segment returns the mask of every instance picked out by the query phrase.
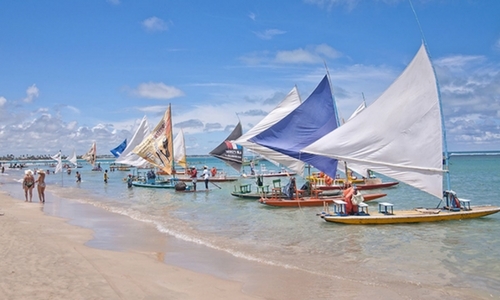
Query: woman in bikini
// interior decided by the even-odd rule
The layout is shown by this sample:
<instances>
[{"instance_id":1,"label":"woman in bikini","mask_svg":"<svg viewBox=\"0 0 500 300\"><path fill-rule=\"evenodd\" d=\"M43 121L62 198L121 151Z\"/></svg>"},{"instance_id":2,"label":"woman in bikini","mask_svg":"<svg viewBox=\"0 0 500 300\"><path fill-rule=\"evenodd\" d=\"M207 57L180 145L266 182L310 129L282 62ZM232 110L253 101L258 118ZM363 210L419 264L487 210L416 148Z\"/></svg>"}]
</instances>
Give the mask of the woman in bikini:
<instances>
[{"instance_id":1,"label":"woman in bikini","mask_svg":"<svg viewBox=\"0 0 500 300\"><path fill-rule=\"evenodd\" d=\"M38 193L40 202L44 203L45 201L45 195L44 193L46 185L45 182L45 172L42 170L37 171L38 175L39 175L37 180L36 181L38 185L37 188Z\"/></svg>"},{"instance_id":2,"label":"woman in bikini","mask_svg":"<svg viewBox=\"0 0 500 300\"><path fill-rule=\"evenodd\" d=\"M32 202L32 192L35 184L35 180L33 174L34 173L30 170L26 170L25 172L25 176L23 180L23 188L25 192L25 202L28 202L28 193L29 195L29 202Z\"/></svg>"}]
</instances>

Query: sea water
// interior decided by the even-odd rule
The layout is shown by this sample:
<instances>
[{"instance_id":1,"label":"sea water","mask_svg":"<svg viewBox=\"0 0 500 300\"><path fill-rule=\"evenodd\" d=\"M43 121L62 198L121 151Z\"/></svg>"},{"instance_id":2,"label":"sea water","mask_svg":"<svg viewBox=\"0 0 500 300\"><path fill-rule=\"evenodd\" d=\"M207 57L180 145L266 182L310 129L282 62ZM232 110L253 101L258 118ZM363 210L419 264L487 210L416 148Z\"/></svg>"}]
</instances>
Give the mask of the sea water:
<instances>
[{"instance_id":1,"label":"sea water","mask_svg":"<svg viewBox=\"0 0 500 300\"><path fill-rule=\"evenodd\" d=\"M323 207L281 208L269 207L256 201L237 198L230 194L238 185L250 183L255 191L255 179L242 177L236 182L210 183L208 192L182 193L169 189L159 189L135 187L129 189L124 179L135 170L109 172L109 165L113 161L100 161L102 167L110 173L108 184L103 183L103 172L92 171L89 165L82 162L84 168L74 169L71 174L51 174L46 177L49 190L66 199L89 204L132 219L138 222L153 223L160 233L188 242L225 252L241 259L305 272L327 278L339 278L376 285L396 283L440 289L473 289L480 295L500 297L500 214L470 220L412 224L364 226L353 226L328 223L317 216ZM496 153L479 153L475 155L453 155L450 160L451 186L459 198L470 199L473 205L500 205L498 194L500 185L500 155ZM396 187L369 191L375 193L387 193L383 201L394 203L395 209L410 209L416 207L437 207L439 200L402 183ZM5 175L0 177L3 189L20 199L24 198L20 183L24 171L7 169ZM215 167L226 172L230 176L238 173L217 159L209 157L189 157L189 165ZM264 160L262 168L279 171L277 167ZM74 176L77 169L82 174L82 183L76 183ZM198 179L197 190L205 190L203 181ZM377 210L377 203L368 202L370 211ZM324 293L321 289L323 284L319 283L312 292ZM286 185L288 178L282 177L282 184ZM265 184L271 184L271 178L265 178ZM392 180L379 175L385 182ZM299 187L304 179L298 178ZM33 200L38 201L36 191ZM262 166L256 165L256 172ZM53 167L37 166L45 169Z\"/></svg>"}]
</instances>

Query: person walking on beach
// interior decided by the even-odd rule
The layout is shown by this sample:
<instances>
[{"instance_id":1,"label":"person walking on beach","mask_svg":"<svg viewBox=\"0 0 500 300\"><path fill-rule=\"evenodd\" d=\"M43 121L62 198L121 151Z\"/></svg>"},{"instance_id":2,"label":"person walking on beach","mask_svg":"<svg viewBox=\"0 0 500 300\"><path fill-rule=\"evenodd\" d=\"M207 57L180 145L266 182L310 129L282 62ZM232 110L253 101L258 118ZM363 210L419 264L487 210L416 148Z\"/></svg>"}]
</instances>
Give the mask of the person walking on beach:
<instances>
[{"instance_id":1,"label":"person walking on beach","mask_svg":"<svg viewBox=\"0 0 500 300\"><path fill-rule=\"evenodd\" d=\"M23 188L25 192L25 202L28 202L28 193L29 195L29 202L32 202L32 194L35 183L35 179L31 170L26 170L25 173L25 175L23 179Z\"/></svg>"},{"instance_id":2,"label":"person walking on beach","mask_svg":"<svg viewBox=\"0 0 500 300\"><path fill-rule=\"evenodd\" d=\"M207 166L204 166L204 170L203 171L202 176L204 179L205 183L205 187L208 191L208 185L210 174L210 173Z\"/></svg>"},{"instance_id":3,"label":"person walking on beach","mask_svg":"<svg viewBox=\"0 0 500 300\"><path fill-rule=\"evenodd\" d=\"M36 181L37 185L37 189L40 202L43 203L45 202L45 196L44 192L46 187L45 178L45 172L42 170L38 170L37 173L38 173L38 177Z\"/></svg>"},{"instance_id":4,"label":"person walking on beach","mask_svg":"<svg viewBox=\"0 0 500 300\"><path fill-rule=\"evenodd\" d=\"M192 179L193 189L195 191L196 191L197 175L197 171L195 167L193 166L191 167L191 171L190 175L191 174L190 178Z\"/></svg>"},{"instance_id":5,"label":"person walking on beach","mask_svg":"<svg viewBox=\"0 0 500 300\"><path fill-rule=\"evenodd\" d=\"M104 182L107 183L108 183L108 170L106 169L104 173Z\"/></svg>"},{"instance_id":6,"label":"person walking on beach","mask_svg":"<svg viewBox=\"0 0 500 300\"><path fill-rule=\"evenodd\" d=\"M79 183L81 182L81 175L77 170L76 174L75 178L76 176L76 182Z\"/></svg>"}]
</instances>

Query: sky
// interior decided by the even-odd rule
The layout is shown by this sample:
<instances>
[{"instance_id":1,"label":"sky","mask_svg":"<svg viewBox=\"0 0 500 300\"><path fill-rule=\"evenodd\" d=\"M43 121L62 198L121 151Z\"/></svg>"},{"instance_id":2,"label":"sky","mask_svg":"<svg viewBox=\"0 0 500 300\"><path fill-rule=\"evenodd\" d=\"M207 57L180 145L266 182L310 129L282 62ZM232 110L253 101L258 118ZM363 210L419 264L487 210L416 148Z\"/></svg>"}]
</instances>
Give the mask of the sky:
<instances>
[{"instance_id":1,"label":"sky","mask_svg":"<svg viewBox=\"0 0 500 300\"><path fill-rule=\"evenodd\" d=\"M136 0L19 0L0 3L0 155L37 155L62 153L68 155L75 149L78 155L84 154L95 140L99 156L106 154L125 139L130 139L144 115L153 129L171 103L174 135L182 128L188 155L207 154L225 139L240 120L245 132L258 122L278 104L293 87L297 87L304 101L325 74L329 73L340 116L346 119L365 100L368 106L396 79L417 52L424 36L436 71L441 92L449 151L500 150L500 0L380 0L256 0L252 1ZM380 116L373 126L390 116ZM417 23L411 3L418 17Z\"/></svg>"}]
</instances>

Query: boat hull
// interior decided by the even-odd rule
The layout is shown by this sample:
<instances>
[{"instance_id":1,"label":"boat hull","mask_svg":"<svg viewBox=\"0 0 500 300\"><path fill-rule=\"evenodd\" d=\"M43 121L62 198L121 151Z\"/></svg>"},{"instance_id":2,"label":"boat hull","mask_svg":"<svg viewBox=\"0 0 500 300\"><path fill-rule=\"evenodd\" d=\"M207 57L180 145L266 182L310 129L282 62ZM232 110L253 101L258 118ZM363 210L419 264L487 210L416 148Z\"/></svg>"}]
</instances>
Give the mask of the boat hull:
<instances>
[{"instance_id":1,"label":"boat hull","mask_svg":"<svg viewBox=\"0 0 500 300\"><path fill-rule=\"evenodd\" d=\"M323 206L327 204L333 203L334 200L341 200L343 199L340 195L339 197L317 198L313 198L307 197L296 199L286 199L264 198L260 198L259 202L270 206L283 207L294 207L319 206ZM388 194L382 194L369 194L363 195L365 202L381 198L386 196Z\"/></svg>"},{"instance_id":2,"label":"boat hull","mask_svg":"<svg viewBox=\"0 0 500 300\"><path fill-rule=\"evenodd\" d=\"M223 178L211 177L210 179L209 177L209 182L231 182L236 181L240 178L234 177L229 177ZM191 178L187 177L178 177L177 179L178 181L187 182L191 182L192 180ZM198 181L203 181L203 179L202 178L198 178Z\"/></svg>"},{"instance_id":3,"label":"boat hull","mask_svg":"<svg viewBox=\"0 0 500 300\"><path fill-rule=\"evenodd\" d=\"M415 210L403 211L395 211L393 215L388 215L380 213L370 213L370 215L351 215L347 216L331 215L323 215L321 216L325 221L330 222L355 225L366 225L389 224L414 223L435 222L450 220L457 220L470 219L482 217L499 212L500 211L500 207L492 206L474 206L469 210L452 211L446 210L439 210L439 213L431 214Z\"/></svg>"},{"instance_id":4,"label":"boat hull","mask_svg":"<svg viewBox=\"0 0 500 300\"><path fill-rule=\"evenodd\" d=\"M360 190L367 190L378 189L387 188L395 186L399 184L399 182L385 182L385 183L365 184L356 184L357 189ZM325 185L326 186L317 186L318 189L323 190L339 190L344 188L344 186L342 185L333 185L329 186Z\"/></svg>"},{"instance_id":5,"label":"boat hull","mask_svg":"<svg viewBox=\"0 0 500 300\"><path fill-rule=\"evenodd\" d=\"M253 199L257 200L263 197L270 199L272 197L272 193L271 192L262 194L263 193L249 193L231 192L231 195L240 198L249 199ZM326 191L322 193L322 196L330 197L339 195L342 192L338 191ZM289 198L288 197L288 196L284 194L281 194L278 198L283 199Z\"/></svg>"},{"instance_id":6,"label":"boat hull","mask_svg":"<svg viewBox=\"0 0 500 300\"><path fill-rule=\"evenodd\" d=\"M252 175L244 174L243 173L242 177L249 178L256 178L257 176L261 176L265 178L272 177L285 177L294 176L298 174L295 172L277 172L275 173L268 173Z\"/></svg>"},{"instance_id":7,"label":"boat hull","mask_svg":"<svg viewBox=\"0 0 500 300\"><path fill-rule=\"evenodd\" d=\"M138 187L157 188L170 189L174 189L175 187L176 182L169 182L161 183L163 182L157 183L150 183L144 182L134 181L133 180L132 185Z\"/></svg>"}]
</instances>

